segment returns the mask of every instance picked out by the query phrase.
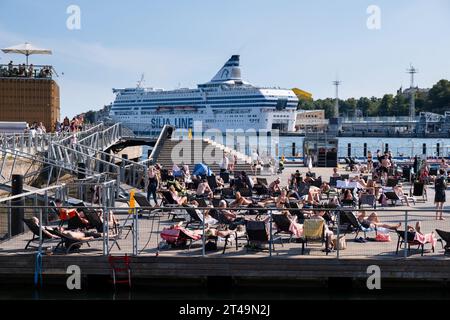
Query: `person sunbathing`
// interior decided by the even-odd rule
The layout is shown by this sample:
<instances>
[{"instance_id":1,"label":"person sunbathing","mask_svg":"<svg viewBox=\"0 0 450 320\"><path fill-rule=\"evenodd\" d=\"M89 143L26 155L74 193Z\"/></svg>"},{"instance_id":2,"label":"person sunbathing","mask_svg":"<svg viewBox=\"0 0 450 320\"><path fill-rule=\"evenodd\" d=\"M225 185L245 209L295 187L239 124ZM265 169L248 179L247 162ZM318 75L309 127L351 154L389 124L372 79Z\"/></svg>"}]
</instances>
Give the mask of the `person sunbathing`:
<instances>
[{"instance_id":1,"label":"person sunbathing","mask_svg":"<svg viewBox=\"0 0 450 320\"><path fill-rule=\"evenodd\" d=\"M291 231L295 237L299 238L302 237L303 233L303 225L297 222L298 217L296 216L298 215L291 215L289 211L286 210L281 212L282 215L286 216L289 220L291 224L290 223L289 231Z\"/></svg>"},{"instance_id":2,"label":"person sunbathing","mask_svg":"<svg viewBox=\"0 0 450 320\"><path fill-rule=\"evenodd\" d=\"M280 194L281 190L280 183L281 185L281 180L278 176L278 178L271 183L270 183L268 187L270 194L275 195L273 196Z\"/></svg>"},{"instance_id":3,"label":"person sunbathing","mask_svg":"<svg viewBox=\"0 0 450 320\"><path fill-rule=\"evenodd\" d=\"M364 190L365 190L367 194L375 195L376 198L378 198L379 190L380 189L376 187L374 180L370 179L367 183Z\"/></svg>"},{"instance_id":4,"label":"person sunbathing","mask_svg":"<svg viewBox=\"0 0 450 320\"><path fill-rule=\"evenodd\" d=\"M314 204L314 205L318 205L320 202L320 194L321 196L320 188L318 188L314 186L310 186L306 199L307 201Z\"/></svg>"},{"instance_id":5,"label":"person sunbathing","mask_svg":"<svg viewBox=\"0 0 450 320\"><path fill-rule=\"evenodd\" d=\"M333 172L332 177L339 178L337 177L341 177L341 174L338 173L338 168L334 167L336 168L333 168Z\"/></svg>"},{"instance_id":6,"label":"person sunbathing","mask_svg":"<svg viewBox=\"0 0 450 320\"><path fill-rule=\"evenodd\" d=\"M279 208L285 208L288 203L289 205L289 199L287 195L287 192L284 188L281 192L280 196L277 197L275 201L276 207Z\"/></svg>"},{"instance_id":7,"label":"person sunbathing","mask_svg":"<svg viewBox=\"0 0 450 320\"><path fill-rule=\"evenodd\" d=\"M187 197L185 196L179 196L174 186L172 184L169 188L169 191L172 197L172 198L178 205L182 205L187 203Z\"/></svg>"},{"instance_id":8,"label":"person sunbathing","mask_svg":"<svg viewBox=\"0 0 450 320\"><path fill-rule=\"evenodd\" d=\"M409 208L410 204L408 200L408 196L406 195L405 194L402 187L402 184L400 184L393 187L393 190L398 197L406 202L406 204Z\"/></svg>"},{"instance_id":9,"label":"person sunbathing","mask_svg":"<svg viewBox=\"0 0 450 320\"><path fill-rule=\"evenodd\" d=\"M357 218L360 224L365 228L373 228L371 229L379 228L383 228L396 231L401 225L401 223L395 224L390 224L382 223L379 219L378 215L374 212L369 215L369 217L366 217L366 213L362 211L358 214Z\"/></svg>"},{"instance_id":10,"label":"person sunbathing","mask_svg":"<svg viewBox=\"0 0 450 320\"><path fill-rule=\"evenodd\" d=\"M94 231L83 231L65 230L61 228L60 232L63 234L76 241L84 241L93 240L93 239L102 237L103 235L102 233Z\"/></svg>"},{"instance_id":11,"label":"person sunbathing","mask_svg":"<svg viewBox=\"0 0 450 320\"><path fill-rule=\"evenodd\" d=\"M204 219L205 224L210 225L216 224L218 221L209 215L209 210L203 210L195 209L196 212L199 219L203 221L203 219ZM199 207L199 203L195 200L191 200L190 204L193 208L197 208ZM204 218L203 218L203 214L204 214Z\"/></svg>"},{"instance_id":12,"label":"person sunbathing","mask_svg":"<svg viewBox=\"0 0 450 320\"><path fill-rule=\"evenodd\" d=\"M210 187L207 181L207 179L203 179L199 184L197 188L196 194L198 197L202 197L213 198L213 192Z\"/></svg>"},{"instance_id":13,"label":"person sunbathing","mask_svg":"<svg viewBox=\"0 0 450 320\"><path fill-rule=\"evenodd\" d=\"M237 230L220 230L216 228L209 228L205 229L205 233L206 237L218 237L225 238L228 236L233 235L237 232L242 232L243 230L243 225L238 225L236 229Z\"/></svg>"},{"instance_id":14,"label":"person sunbathing","mask_svg":"<svg viewBox=\"0 0 450 320\"><path fill-rule=\"evenodd\" d=\"M248 198L243 197L239 191L237 191L235 195L235 200L230 204L230 208L243 207L252 204L252 201L247 199Z\"/></svg>"},{"instance_id":15,"label":"person sunbathing","mask_svg":"<svg viewBox=\"0 0 450 320\"><path fill-rule=\"evenodd\" d=\"M437 242L437 239L433 230L431 233L424 234L421 229L421 222L417 220L415 227L415 228L411 226L407 225L407 231L410 232L414 232L416 233L414 241L415 240L423 244L427 243L431 243L432 245L433 251Z\"/></svg>"},{"instance_id":16,"label":"person sunbathing","mask_svg":"<svg viewBox=\"0 0 450 320\"><path fill-rule=\"evenodd\" d=\"M80 221L83 224L87 226L89 223L85 215L82 209L78 210L74 208L69 209L65 208L62 207L62 202L60 199L56 199L55 202L58 212L59 218L62 220L69 220L77 217Z\"/></svg>"},{"instance_id":17,"label":"person sunbathing","mask_svg":"<svg viewBox=\"0 0 450 320\"><path fill-rule=\"evenodd\" d=\"M225 200L221 200L219 203L219 210L222 215L230 222L232 222L236 220L237 218L237 214L227 209L227 204Z\"/></svg>"},{"instance_id":18,"label":"person sunbathing","mask_svg":"<svg viewBox=\"0 0 450 320\"><path fill-rule=\"evenodd\" d=\"M316 219L323 220L324 222L324 236L326 237L327 241L327 248L332 248L332 239L334 234L332 230L329 229L327 223L326 225L326 221L323 216L325 213L325 211L315 210L311 216L310 215L310 219Z\"/></svg>"},{"instance_id":19,"label":"person sunbathing","mask_svg":"<svg viewBox=\"0 0 450 320\"><path fill-rule=\"evenodd\" d=\"M103 235L102 233L94 231L90 231L66 230L65 228L61 227L54 227L42 226L42 232L46 237L53 238L59 238L58 236L54 234L54 230L56 230L74 240L78 241L93 240L91 239L102 237ZM39 226L39 219L35 217L32 217L32 219L35 224Z\"/></svg>"},{"instance_id":20,"label":"person sunbathing","mask_svg":"<svg viewBox=\"0 0 450 320\"><path fill-rule=\"evenodd\" d=\"M320 188L321 193L328 194L326 193L330 192L331 188L327 182L323 182Z\"/></svg>"},{"instance_id":21,"label":"person sunbathing","mask_svg":"<svg viewBox=\"0 0 450 320\"><path fill-rule=\"evenodd\" d=\"M55 239L59 237L50 232L54 230L54 228L45 226L42 226L42 232L43 238L50 238ZM35 225L39 227L39 223L40 223L39 219L36 217L32 217L31 219Z\"/></svg>"}]
</instances>

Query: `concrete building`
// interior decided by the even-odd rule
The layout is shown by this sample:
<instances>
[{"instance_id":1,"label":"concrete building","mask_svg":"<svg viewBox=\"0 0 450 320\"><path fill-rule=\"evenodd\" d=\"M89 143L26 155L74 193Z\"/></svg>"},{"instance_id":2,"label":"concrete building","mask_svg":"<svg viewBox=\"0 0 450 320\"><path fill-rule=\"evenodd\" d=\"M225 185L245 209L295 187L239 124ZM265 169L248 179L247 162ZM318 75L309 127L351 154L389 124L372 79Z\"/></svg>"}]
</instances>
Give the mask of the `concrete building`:
<instances>
[{"instance_id":1,"label":"concrete building","mask_svg":"<svg viewBox=\"0 0 450 320\"><path fill-rule=\"evenodd\" d=\"M297 110L296 122L295 127L297 131L308 131L306 130L315 131L323 131L328 125L328 121L325 117L325 110Z\"/></svg>"},{"instance_id":2,"label":"concrete building","mask_svg":"<svg viewBox=\"0 0 450 320\"><path fill-rule=\"evenodd\" d=\"M0 121L15 121L20 122L25 121L29 123L38 122L43 122L48 131L53 129L56 121L58 121L60 116L60 97L58 84L48 75L44 75L36 69L35 75L28 77L8 74L4 69L0 76Z\"/></svg>"}]
</instances>

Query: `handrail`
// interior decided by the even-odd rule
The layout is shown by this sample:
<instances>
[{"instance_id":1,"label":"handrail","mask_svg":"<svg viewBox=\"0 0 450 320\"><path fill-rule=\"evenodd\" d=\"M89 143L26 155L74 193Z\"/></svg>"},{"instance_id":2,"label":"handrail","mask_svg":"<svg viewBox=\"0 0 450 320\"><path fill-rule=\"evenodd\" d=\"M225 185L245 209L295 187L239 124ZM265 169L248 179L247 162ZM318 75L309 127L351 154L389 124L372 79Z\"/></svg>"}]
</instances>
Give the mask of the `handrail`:
<instances>
[{"instance_id":1,"label":"handrail","mask_svg":"<svg viewBox=\"0 0 450 320\"><path fill-rule=\"evenodd\" d=\"M128 159L122 158L112 154L87 146L83 145L76 144L72 146L75 148L86 149L93 151L96 154L105 155L103 156L119 160L121 162L127 163L129 164L125 166L133 165L134 166L138 166L144 168L145 168L145 165L140 162L136 162ZM83 153L85 153L81 150L78 150ZM87 155L89 155L88 152Z\"/></svg>"},{"instance_id":2,"label":"handrail","mask_svg":"<svg viewBox=\"0 0 450 320\"><path fill-rule=\"evenodd\" d=\"M100 122L100 123L94 126L89 128L89 129L83 131L79 131L75 133L70 133L68 136L63 139L59 140L59 144L60 143L64 142L69 139L73 139L74 134L78 137L78 135L85 134L87 134L91 132L92 131L97 131L98 128L102 128L104 124L102 123L104 122ZM80 141L84 139L84 138L80 140Z\"/></svg>"},{"instance_id":3,"label":"handrail","mask_svg":"<svg viewBox=\"0 0 450 320\"><path fill-rule=\"evenodd\" d=\"M175 127L170 125L164 125L164 126L153 148L148 160L143 160L151 164L155 164L156 159L157 159L162 148L164 144L164 143L167 139L168 134L168 130L170 129L174 130Z\"/></svg>"},{"instance_id":4,"label":"handrail","mask_svg":"<svg viewBox=\"0 0 450 320\"><path fill-rule=\"evenodd\" d=\"M51 190L64 188L63 187L67 184L63 184L52 186L33 191L26 192L21 194L8 197L0 199L0 203L6 202L12 200L29 196L29 195L40 194L44 193Z\"/></svg>"}]
</instances>

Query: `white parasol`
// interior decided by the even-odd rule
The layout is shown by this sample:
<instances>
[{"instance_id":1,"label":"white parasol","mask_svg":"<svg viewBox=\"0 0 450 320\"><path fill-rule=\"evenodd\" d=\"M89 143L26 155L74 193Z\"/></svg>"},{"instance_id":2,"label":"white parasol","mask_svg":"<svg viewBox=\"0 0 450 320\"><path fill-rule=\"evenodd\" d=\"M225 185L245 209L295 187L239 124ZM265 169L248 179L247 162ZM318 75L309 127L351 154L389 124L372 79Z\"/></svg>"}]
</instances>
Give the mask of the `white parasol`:
<instances>
[{"instance_id":1,"label":"white parasol","mask_svg":"<svg viewBox=\"0 0 450 320\"><path fill-rule=\"evenodd\" d=\"M26 63L28 66L28 59L29 55L36 54L52 54L52 50L46 49L38 48L27 42L25 42L25 43L14 46L8 48L0 49L5 53L9 53L24 54L26 57Z\"/></svg>"}]
</instances>

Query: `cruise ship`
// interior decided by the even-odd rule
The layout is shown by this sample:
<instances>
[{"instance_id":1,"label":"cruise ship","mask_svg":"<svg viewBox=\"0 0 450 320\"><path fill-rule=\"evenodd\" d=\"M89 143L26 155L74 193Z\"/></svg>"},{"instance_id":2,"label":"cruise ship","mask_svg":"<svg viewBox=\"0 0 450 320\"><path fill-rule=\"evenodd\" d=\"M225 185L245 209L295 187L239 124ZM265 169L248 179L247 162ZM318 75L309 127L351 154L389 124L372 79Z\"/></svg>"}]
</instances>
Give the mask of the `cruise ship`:
<instances>
[{"instance_id":1,"label":"cruise ship","mask_svg":"<svg viewBox=\"0 0 450 320\"><path fill-rule=\"evenodd\" d=\"M209 82L198 85L196 89L185 88L173 90L167 90L151 88L144 88L140 85L134 88L112 89L116 96L111 108L110 117L126 125L137 134L156 135L165 124L173 125L177 128L192 129L197 121L201 121L202 130L217 129L225 133L227 129L241 129L270 130L277 129L283 132L294 131L298 98L292 90L287 89L256 87L242 80L239 63L240 55L233 55Z\"/></svg>"}]
</instances>

